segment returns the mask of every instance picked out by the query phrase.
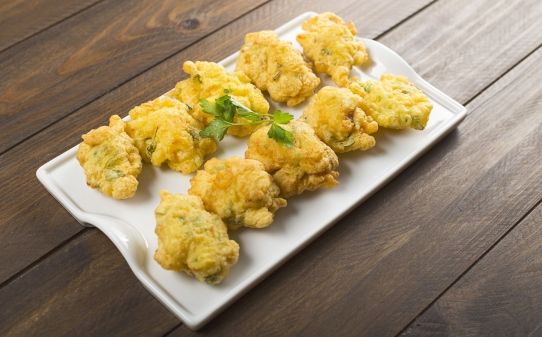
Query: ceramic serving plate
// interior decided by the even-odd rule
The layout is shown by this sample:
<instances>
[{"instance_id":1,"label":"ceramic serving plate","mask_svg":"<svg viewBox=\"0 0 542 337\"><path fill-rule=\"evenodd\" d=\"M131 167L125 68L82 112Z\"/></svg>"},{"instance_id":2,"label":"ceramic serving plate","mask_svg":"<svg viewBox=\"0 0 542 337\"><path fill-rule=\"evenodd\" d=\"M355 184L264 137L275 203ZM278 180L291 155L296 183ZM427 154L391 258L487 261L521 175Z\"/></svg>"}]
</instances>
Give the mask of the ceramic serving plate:
<instances>
[{"instance_id":1,"label":"ceramic serving plate","mask_svg":"<svg viewBox=\"0 0 542 337\"><path fill-rule=\"evenodd\" d=\"M288 207L278 210L274 223L265 230L240 230L230 235L241 246L239 262L221 285L213 286L201 283L184 274L163 270L152 258L157 245L155 230L154 210L159 202L159 193L162 188L177 193L187 193L190 177L170 170L145 165L139 178L140 186L134 198L121 201L109 198L87 187L84 174L76 159L76 146L40 167L37 172L38 179L56 199L83 225L97 227L116 245L137 277L150 292L192 329L197 329L323 232L349 211L361 203L454 128L466 115L467 109L425 81L396 53L378 42L363 38L372 60L369 66L352 70L354 75L363 79L376 79L385 72L405 75L428 95L434 106L428 125L424 131L407 130L398 132L380 130L376 136L377 146L369 151L340 155L340 185L335 188L310 192L288 200ZM215 156L222 158L243 155L246 148L246 139L236 139L227 135ZM276 30L281 39L291 41L299 48L295 40L303 21L316 14L310 12L301 15ZM219 63L233 71L238 52ZM274 107L299 115L306 104L291 109L274 103ZM325 84L332 83L325 77L321 77Z\"/></svg>"}]
</instances>

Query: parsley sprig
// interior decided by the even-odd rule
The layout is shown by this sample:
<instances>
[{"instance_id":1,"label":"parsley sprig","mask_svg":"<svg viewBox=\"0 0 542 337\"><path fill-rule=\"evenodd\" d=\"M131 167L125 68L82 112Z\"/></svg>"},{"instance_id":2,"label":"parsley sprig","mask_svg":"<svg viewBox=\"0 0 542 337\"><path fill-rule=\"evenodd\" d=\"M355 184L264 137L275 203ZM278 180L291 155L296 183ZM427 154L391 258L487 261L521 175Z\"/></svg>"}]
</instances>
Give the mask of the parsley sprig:
<instances>
[{"instance_id":1,"label":"parsley sprig","mask_svg":"<svg viewBox=\"0 0 542 337\"><path fill-rule=\"evenodd\" d=\"M289 147L293 146L294 142L294 135L289 131L279 125L286 124L293 119L293 115L276 109L272 114L259 114L253 111L239 102L234 98L226 94L218 98L213 103L203 98L200 101L200 105L205 112L214 116L214 120L204 129L200 132L200 136L206 138L213 138L218 142L222 140L229 127L234 126L242 126L251 125L270 124L271 126L267 134L272 139ZM243 119L233 122L235 114Z\"/></svg>"}]
</instances>

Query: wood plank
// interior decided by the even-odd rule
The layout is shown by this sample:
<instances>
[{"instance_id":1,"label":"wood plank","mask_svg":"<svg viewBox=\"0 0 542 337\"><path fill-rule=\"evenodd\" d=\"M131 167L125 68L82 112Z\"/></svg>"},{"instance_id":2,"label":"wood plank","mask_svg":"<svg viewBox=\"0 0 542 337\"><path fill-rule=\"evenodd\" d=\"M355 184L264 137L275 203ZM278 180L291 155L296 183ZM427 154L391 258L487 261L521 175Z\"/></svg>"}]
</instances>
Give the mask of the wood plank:
<instances>
[{"instance_id":1,"label":"wood plank","mask_svg":"<svg viewBox=\"0 0 542 337\"><path fill-rule=\"evenodd\" d=\"M0 289L0 302L2 306L0 313L0 336L161 336L165 327L174 327L178 320L170 313L141 286L130 270L120 254L109 254L116 249L111 242L102 239L95 229L84 231L77 242L69 243L53 254L43 263L29 270L33 277L24 277L14 283ZM111 295L107 298L100 296L101 291ZM19 286L24 286L27 291L20 291Z\"/></svg>"},{"instance_id":2,"label":"wood plank","mask_svg":"<svg viewBox=\"0 0 542 337\"><path fill-rule=\"evenodd\" d=\"M489 336L493 337L504 336L538 336L542 335L542 269L542 205L539 205L493 249L421 316L417 318L401 336L474 336L478 337Z\"/></svg>"},{"instance_id":3,"label":"wood plank","mask_svg":"<svg viewBox=\"0 0 542 337\"><path fill-rule=\"evenodd\" d=\"M65 19L102 0L36 0L32 1L18 0L11 0L0 3L0 51L4 50L13 45Z\"/></svg>"},{"instance_id":4,"label":"wood plank","mask_svg":"<svg viewBox=\"0 0 542 337\"><path fill-rule=\"evenodd\" d=\"M542 73L542 48L492 86L469 105L472 112L458 129L385 188L347 216L324 235L205 327L202 332L209 336L235 336L242 325L245 335L290 336L395 336L534 206L542 197L542 173L540 149L542 145L542 96L536 86ZM179 327L170 335L176 337L197 335L184 327Z\"/></svg>"},{"instance_id":5,"label":"wood plank","mask_svg":"<svg viewBox=\"0 0 542 337\"><path fill-rule=\"evenodd\" d=\"M349 0L334 1L331 5L327 0L321 0L309 3L302 0L292 1L280 0L265 5L237 21L107 94L14 148L0 157L0 188L6 196L2 199L0 215L0 241L6 243L0 246L0 283L80 230L80 226L40 185L35 176L35 171L39 166L78 143L81 135L88 130L104 123L111 114L125 115L132 106L158 96L173 87L176 82L182 78L180 67L181 61L203 59L218 61L238 49L246 32L275 27L308 10L321 11L335 9L350 19L362 17L367 13L366 26L358 24L363 35L373 37L379 34L428 3L427 0L410 1L408 5L398 4L391 0L386 1L370 0L361 5ZM25 250L26 254L20 254L21 249ZM370 27L365 32L364 27ZM378 19L386 16L385 20Z\"/></svg>"},{"instance_id":6,"label":"wood plank","mask_svg":"<svg viewBox=\"0 0 542 337\"><path fill-rule=\"evenodd\" d=\"M71 113L76 109L86 104L201 38L268 0L220 0L184 1L168 0L162 1L144 0L136 2L125 0L107 0L1 53L0 111L1 120L0 127L0 153L27 137Z\"/></svg>"}]
</instances>

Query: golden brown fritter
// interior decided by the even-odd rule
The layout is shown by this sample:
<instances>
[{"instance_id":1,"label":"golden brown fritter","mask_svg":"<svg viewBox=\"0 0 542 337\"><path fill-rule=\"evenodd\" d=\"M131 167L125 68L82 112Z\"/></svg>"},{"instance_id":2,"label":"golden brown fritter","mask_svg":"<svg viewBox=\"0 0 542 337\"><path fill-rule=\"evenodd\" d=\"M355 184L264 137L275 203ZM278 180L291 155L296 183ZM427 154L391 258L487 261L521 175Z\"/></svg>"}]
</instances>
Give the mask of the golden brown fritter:
<instances>
[{"instance_id":1,"label":"golden brown fritter","mask_svg":"<svg viewBox=\"0 0 542 337\"><path fill-rule=\"evenodd\" d=\"M118 115L114 115L110 117L109 126L102 126L89 132L82 136L83 141L80 145L77 154L77 158L85 172L87 183L90 187L98 189L103 193L116 199L126 199L132 197L136 192L138 185L137 177L140 173L142 168L141 158L136 147L134 146L133 141L124 131L125 125Z\"/></svg>"},{"instance_id":2,"label":"golden brown fritter","mask_svg":"<svg viewBox=\"0 0 542 337\"><path fill-rule=\"evenodd\" d=\"M372 81L362 82L356 79L352 80L349 87L353 92L363 97L362 104L364 111L376 121L378 125L385 128L398 129L412 128L422 130L426 127L432 108L432 104L424 93L413 85L406 77L398 75L388 74L383 74L379 81Z\"/></svg>"},{"instance_id":3,"label":"golden brown fritter","mask_svg":"<svg viewBox=\"0 0 542 337\"><path fill-rule=\"evenodd\" d=\"M284 102L289 106L294 106L302 102L312 95L321 81L312 71L309 64L304 60L302 55L290 42L280 41L276 33L272 31L259 31L261 32L250 33L245 36L245 43L241 49L237 64L237 70L243 71L260 90L267 91L273 100L279 102Z\"/></svg>"},{"instance_id":4,"label":"golden brown fritter","mask_svg":"<svg viewBox=\"0 0 542 337\"><path fill-rule=\"evenodd\" d=\"M158 239L158 247L154 256L155 260L165 269L184 272L195 277L199 280L212 284L219 284L229 272L230 268L237 262L239 254L239 245L234 241L229 239L226 226L219 217L206 211L200 198L195 196L175 195L163 190L160 194L162 199L155 211L156 223L156 232Z\"/></svg>"},{"instance_id":5,"label":"golden brown fritter","mask_svg":"<svg viewBox=\"0 0 542 337\"><path fill-rule=\"evenodd\" d=\"M131 121L127 125L127 132L134 140L135 144L144 160L156 166L166 163L172 169L187 174L194 172L203 164L205 156L216 151L216 143L210 138L203 138L198 135L203 125L193 118L187 111L186 105L173 98L165 96L148 102L134 108L130 112Z\"/></svg>"},{"instance_id":6,"label":"golden brown fritter","mask_svg":"<svg viewBox=\"0 0 542 337\"><path fill-rule=\"evenodd\" d=\"M212 121L214 116L203 111L199 103L200 99L203 98L212 101L225 94L229 95L248 108L257 113L266 114L269 109L269 104L260 90L250 83L250 79L243 73L239 71L228 73L221 65L210 62L194 62L188 61L183 64L183 70L191 76L188 79L178 82L175 88L170 94L181 101L189 104L192 108L189 112L198 120L202 122L206 125ZM240 137L246 136L252 133L256 127L254 126L244 125L242 126L233 126L229 128L228 133ZM238 122L239 117L235 116L234 122Z\"/></svg>"},{"instance_id":7,"label":"golden brown fritter","mask_svg":"<svg viewBox=\"0 0 542 337\"><path fill-rule=\"evenodd\" d=\"M321 141L309 125L301 121L293 121L288 124L282 126L294 134L295 144L291 147L279 143L268 137L267 133L270 127L263 127L254 132L249 139L248 146L245 157L251 159L255 159L263 163L266 170L270 173L281 190L281 196L288 197L300 194L306 190L315 190L321 187L332 187L338 183L338 159L333 150Z\"/></svg>"},{"instance_id":8,"label":"golden brown fritter","mask_svg":"<svg viewBox=\"0 0 542 337\"><path fill-rule=\"evenodd\" d=\"M207 210L220 216L230 229L236 229L240 227L263 228L269 226L273 220L274 212L281 207L286 206L286 200L279 197L280 189L274 182L270 174L266 172L263 164L256 160L233 157L225 160L213 158L206 162L203 170L199 170L191 180L191 187L188 194L199 196L202 200Z\"/></svg>"},{"instance_id":9,"label":"golden brown fritter","mask_svg":"<svg viewBox=\"0 0 542 337\"><path fill-rule=\"evenodd\" d=\"M377 132L378 128L378 124L370 117L365 114L361 107L362 97L352 93L349 89L326 86L319 91L316 95L312 97L310 103L303 112L302 119L313 127L318 137L336 152L341 153L357 150L367 150L375 146L375 138L370 135Z\"/></svg>"},{"instance_id":10,"label":"golden brown fritter","mask_svg":"<svg viewBox=\"0 0 542 337\"><path fill-rule=\"evenodd\" d=\"M303 23L302 27L305 31L297 36L297 40L303 48L305 54L314 64L316 71L326 73L331 76L334 82L343 87L348 85L350 72L353 65L360 65L366 62L369 58L364 44L355 38L357 33L355 25L351 22L347 24L338 16L333 13L327 12L312 17Z\"/></svg>"}]
</instances>

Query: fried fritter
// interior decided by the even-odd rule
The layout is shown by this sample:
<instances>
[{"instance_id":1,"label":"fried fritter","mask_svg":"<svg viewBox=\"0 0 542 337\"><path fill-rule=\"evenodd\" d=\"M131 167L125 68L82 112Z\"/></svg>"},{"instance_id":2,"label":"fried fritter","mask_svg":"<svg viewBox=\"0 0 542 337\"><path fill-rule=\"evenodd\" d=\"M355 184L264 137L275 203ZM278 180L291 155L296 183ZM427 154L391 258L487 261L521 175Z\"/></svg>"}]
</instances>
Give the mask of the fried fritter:
<instances>
[{"instance_id":1,"label":"fried fritter","mask_svg":"<svg viewBox=\"0 0 542 337\"><path fill-rule=\"evenodd\" d=\"M289 197L300 194L306 190L315 190L321 187L334 187L338 182L338 159L333 150L320 140L309 125L301 121L293 121L288 124L281 126L294 134L295 144L291 147L278 143L267 135L270 126L260 128L250 136L248 143L248 148L245 154L245 158L255 159L263 163L266 169L273 177L280 189L282 197Z\"/></svg>"},{"instance_id":2,"label":"fried fritter","mask_svg":"<svg viewBox=\"0 0 542 337\"><path fill-rule=\"evenodd\" d=\"M243 71L260 90L267 91L273 100L279 102L284 102L289 106L294 106L302 102L313 94L315 89L321 81L312 71L309 64L304 60L302 55L290 42L280 41L276 33L272 31L259 31L261 32L250 33L245 36L245 43L241 49L237 64L237 70Z\"/></svg>"},{"instance_id":3,"label":"fried fritter","mask_svg":"<svg viewBox=\"0 0 542 337\"><path fill-rule=\"evenodd\" d=\"M126 199L132 197L136 192L138 185L137 177L140 173L142 168L141 158L136 147L134 146L133 141L125 132L125 125L119 116L114 115L110 117L109 126L102 126L89 132L82 136L83 141L80 145L77 154L77 158L85 172L87 183L90 187L98 189L103 193L116 199Z\"/></svg>"},{"instance_id":4,"label":"fried fritter","mask_svg":"<svg viewBox=\"0 0 542 337\"><path fill-rule=\"evenodd\" d=\"M377 132L378 128L378 124L370 117L365 114L361 107L362 97L352 93L349 89L326 86L319 91L316 95L312 97L310 103L303 112L302 119L312 126L319 138L333 149L336 153L342 153L360 149L367 150L375 146L375 138L370 135Z\"/></svg>"},{"instance_id":5,"label":"fried fritter","mask_svg":"<svg viewBox=\"0 0 542 337\"><path fill-rule=\"evenodd\" d=\"M303 23L302 28L306 31L297 36L297 40L303 48L305 54L314 64L316 72L321 72L326 73L331 76L334 82L343 87L348 85L348 78L353 65L361 65L369 59L364 43L354 38L357 33L355 25L351 22L347 24L338 16L333 13L327 12L312 17Z\"/></svg>"},{"instance_id":6,"label":"fried fritter","mask_svg":"<svg viewBox=\"0 0 542 337\"><path fill-rule=\"evenodd\" d=\"M279 197L280 189L274 182L270 174L266 172L263 164L256 160L234 157L224 160L213 158L206 162L203 170L199 170L191 180L191 187L188 192L201 198L207 210L220 216L230 229L236 229L240 227L263 228L269 226L273 220L274 212L281 207L286 206L286 200Z\"/></svg>"},{"instance_id":7,"label":"fried fritter","mask_svg":"<svg viewBox=\"0 0 542 337\"><path fill-rule=\"evenodd\" d=\"M199 103L200 99L203 98L212 101L225 94L229 95L248 108L257 113L266 114L269 109L269 104L260 90L250 83L250 79L243 73L239 71L228 73L221 65L210 62L194 62L188 61L183 64L183 70L191 76L188 79L178 82L175 88L170 94L181 101L189 104L192 108L189 112L198 120L207 125L213 120L214 116L203 111ZM229 128L228 134L241 137L246 136L252 133L256 127L248 125L241 126L233 126ZM238 122L239 117L235 116L234 122Z\"/></svg>"},{"instance_id":8,"label":"fried fritter","mask_svg":"<svg viewBox=\"0 0 542 337\"><path fill-rule=\"evenodd\" d=\"M432 108L432 104L424 93L413 85L406 77L398 75L388 74L383 74L379 81L372 81L362 82L356 79L352 80L349 87L353 92L363 97L362 104L364 111L376 121L378 125L385 128L398 129L412 128L422 130L426 127Z\"/></svg>"},{"instance_id":9,"label":"fried fritter","mask_svg":"<svg viewBox=\"0 0 542 337\"><path fill-rule=\"evenodd\" d=\"M134 108L130 112L131 121L127 123L127 132L134 140L135 144L144 160L156 166L166 163L172 169L187 174L194 172L203 164L205 156L216 151L216 142L210 138L203 138L198 135L203 125L193 118L187 111L186 105L173 98L165 96L148 102Z\"/></svg>"},{"instance_id":10,"label":"fried fritter","mask_svg":"<svg viewBox=\"0 0 542 337\"><path fill-rule=\"evenodd\" d=\"M164 190L160 192L161 200L155 211L156 223L156 232L158 239L158 247L154 256L155 260L165 269L179 271L183 271L199 280L212 284L219 284L229 272L231 266L237 262L239 254L239 245L234 241L229 239L226 226L219 217L206 211L200 198L195 196L175 195Z\"/></svg>"}]
</instances>

